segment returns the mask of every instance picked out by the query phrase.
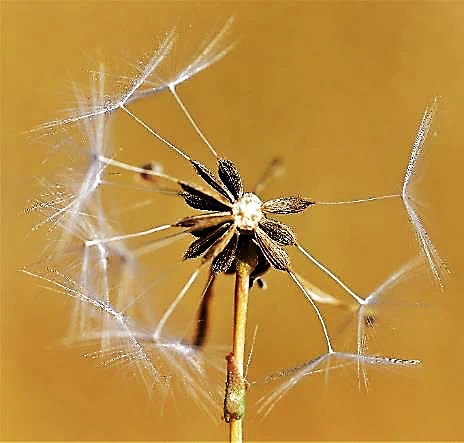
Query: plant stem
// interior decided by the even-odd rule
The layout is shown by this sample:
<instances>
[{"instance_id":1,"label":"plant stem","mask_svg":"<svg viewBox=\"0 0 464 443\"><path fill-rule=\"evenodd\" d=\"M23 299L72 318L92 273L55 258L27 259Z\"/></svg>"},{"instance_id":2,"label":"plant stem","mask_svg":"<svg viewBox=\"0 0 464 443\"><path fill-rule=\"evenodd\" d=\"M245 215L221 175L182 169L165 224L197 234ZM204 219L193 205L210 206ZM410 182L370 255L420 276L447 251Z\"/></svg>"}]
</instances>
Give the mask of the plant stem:
<instances>
[{"instance_id":1,"label":"plant stem","mask_svg":"<svg viewBox=\"0 0 464 443\"><path fill-rule=\"evenodd\" d=\"M246 394L247 384L244 378L244 363L246 332L247 308L248 304L249 280L250 275L257 264L258 258L256 246L250 241L244 241L240 246L237 260L236 271L235 294L235 303L233 333L233 351L226 356L227 364L227 375L226 390L224 402L224 418L230 425L230 442L238 443L242 441L242 423L246 407Z\"/></svg>"}]
</instances>

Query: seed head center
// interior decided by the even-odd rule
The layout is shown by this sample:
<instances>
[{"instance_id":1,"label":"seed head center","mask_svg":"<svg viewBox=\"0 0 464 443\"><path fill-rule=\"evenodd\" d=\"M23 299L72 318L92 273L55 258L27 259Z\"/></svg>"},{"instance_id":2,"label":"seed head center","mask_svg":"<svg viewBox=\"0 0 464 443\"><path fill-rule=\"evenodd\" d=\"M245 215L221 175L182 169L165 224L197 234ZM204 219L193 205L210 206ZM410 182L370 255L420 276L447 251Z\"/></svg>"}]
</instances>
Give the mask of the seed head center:
<instances>
[{"instance_id":1,"label":"seed head center","mask_svg":"<svg viewBox=\"0 0 464 443\"><path fill-rule=\"evenodd\" d=\"M263 216L261 209L262 202L254 193L246 193L240 200L233 205L232 212L235 217L235 222L238 229L246 231L251 231L255 229Z\"/></svg>"}]
</instances>

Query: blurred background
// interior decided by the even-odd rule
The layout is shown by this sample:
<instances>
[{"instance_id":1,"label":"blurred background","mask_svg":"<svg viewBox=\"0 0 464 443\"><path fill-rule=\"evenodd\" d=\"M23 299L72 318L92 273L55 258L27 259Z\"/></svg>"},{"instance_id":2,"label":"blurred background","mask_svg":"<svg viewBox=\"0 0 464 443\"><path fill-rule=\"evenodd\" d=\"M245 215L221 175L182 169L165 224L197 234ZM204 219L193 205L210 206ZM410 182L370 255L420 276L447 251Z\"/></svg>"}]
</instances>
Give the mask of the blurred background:
<instances>
[{"instance_id":1,"label":"blurred background","mask_svg":"<svg viewBox=\"0 0 464 443\"><path fill-rule=\"evenodd\" d=\"M178 87L178 91L215 148L238 165L247 186L252 186L273 158L284 158L284 173L265 188L262 199L297 192L318 200L346 200L399 192L419 121L435 95L441 98L421 167L423 178L418 189L422 217L432 239L452 271L443 293L426 270L416 273L385 296L385 307L378 310L379 329L373 353L424 361L419 369L372 368L368 393L359 387L354 366L302 378L265 418L256 401L275 392L283 378L270 385L262 382L265 375L306 362L326 351L315 313L283 273L269 272L267 291L253 290L250 301L249 338L259 325L249 375L252 382L244 435L251 440L387 440L462 439L463 384L462 291L462 163L463 159L462 108L464 101L464 4L460 2L40 2L2 2L2 163L1 438L9 440L226 440L227 430L218 413L210 416L180 389L173 390L166 401L147 395L140 382L123 367L103 368L90 359L82 359L80 347L65 347L59 342L67 330L73 301L50 290L18 270L36 263L52 248L46 226L33 231L41 216L24 212L43 191L38 181L66 175L74 157L62 140L62 146L27 132L42 123L63 116L76 105L72 82L85 89L92 72L104 61L106 70L117 77L146 53L153 50L165 32L178 25L180 49L173 54L171 69L184 64L189 51L196 52L201 42L208 41L230 16L235 17L232 33L236 48L219 62ZM418 244L399 199L355 205L311 208L303 214L282 219L294 227L302 244L364 297L418 252ZM138 166L153 160L161 163L166 172L182 176L191 172L185 164L125 115L116 115L112 127L112 145L115 156ZM133 108L161 133L203 162L212 159L168 93L140 101ZM120 206L119 232L133 232L190 214L181 203L162 197L142 206L128 205L147 198L109 188L106 201ZM233 277L221 280L213 305L211 343L224 355L230 345ZM337 350L352 349L354 333L348 312L323 307ZM348 296L295 250L290 253L295 267L305 278L346 302ZM147 289L159 262L179 262L188 239L139 264ZM163 287L162 300L171 300L189 274L178 272ZM193 317L202 290L198 285L183 306L178 321ZM171 324L173 335L183 325Z\"/></svg>"}]
</instances>

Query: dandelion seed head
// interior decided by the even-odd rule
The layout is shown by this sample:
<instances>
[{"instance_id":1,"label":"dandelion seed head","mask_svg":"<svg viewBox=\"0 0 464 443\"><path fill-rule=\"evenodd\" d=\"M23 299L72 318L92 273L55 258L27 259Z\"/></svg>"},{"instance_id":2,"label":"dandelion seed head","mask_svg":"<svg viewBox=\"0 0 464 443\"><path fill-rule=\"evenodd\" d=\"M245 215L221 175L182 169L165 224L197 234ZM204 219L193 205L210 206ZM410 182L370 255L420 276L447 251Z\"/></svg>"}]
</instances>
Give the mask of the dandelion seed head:
<instances>
[{"instance_id":1,"label":"dandelion seed head","mask_svg":"<svg viewBox=\"0 0 464 443\"><path fill-rule=\"evenodd\" d=\"M214 280L220 275L234 273L241 248L251 243L256 251L257 265L250 275L249 288L271 269L281 271L295 285L291 287L305 297L320 323L327 348L326 353L296 366L282 370L265 378L263 383L279 385L262 399L259 410L267 415L280 399L307 376L331 371L355 363L367 387L366 366L403 367L419 366L420 361L368 354L369 334L382 324L382 316L378 306L387 291L413 269L409 264L391 276L367 297L363 297L301 245L292 229L271 217L292 214L303 215L308 208L319 205L350 204L401 197L434 274L439 278L442 264L417 212L411 186L416 176L417 163L430 127L433 111L427 110L418 132L404 180L402 193L347 201L327 202L317 201L298 195L283 196L262 202L254 192L246 192L237 166L216 150L199 127L175 88L223 57L232 46L226 40L233 20L229 20L215 38L200 48L199 53L172 75L162 75L162 69L174 50L177 37L175 30L168 32L157 50L133 66L136 75L121 77L118 91L105 91L107 75L103 66L93 74L89 95L76 88L78 108L66 118L45 124L40 129L47 132L63 127L77 131L80 139L72 142L73 149L80 153L81 169L68 168L61 185L48 185L47 189L27 211L38 210L46 219L41 223L61 232L60 247L55 259L63 258L69 250L78 251L79 259L61 271L48 264L44 273L25 272L43 281L54 290L74 300L66 343L95 343L99 350L84 355L102 362L105 367L125 367L138 374L150 396L156 389L164 399L178 386L206 410L219 406L224 383L214 378L224 370L223 359L212 356L206 343L209 309ZM160 225L149 224L142 231L124 231L120 212L106 204L105 190L115 185L109 170L117 170L139 180L145 189L162 190L183 200L186 209L197 211L176 220L166 220ZM110 134L111 124L115 113L124 114L134 124L191 167L204 182L201 187L165 172L157 161L142 160L138 166L121 161L113 150ZM211 171L188 150L178 147L132 109L132 105L136 100L163 93L170 94L216 161L217 171ZM288 250L300 253L347 292L356 307L344 311L356 318L356 350L339 351L329 332L321 305L346 308L348 304L314 285L295 271ZM168 296L156 287L155 276L143 290L142 257L148 254L155 254L176 240L188 236L195 238L184 252L183 260L192 260L194 268L187 279L179 284L178 292L169 294L169 304L161 310L160 299ZM174 317L205 272L209 276L199 302L197 335L191 340L184 328L175 337L171 331ZM143 247L136 249L131 244L141 238L148 239ZM263 177L254 189L262 189L267 178ZM61 143L60 148L70 147L70 140ZM73 170L78 172L75 178L68 177ZM164 216L163 208L157 208L160 216Z\"/></svg>"}]
</instances>

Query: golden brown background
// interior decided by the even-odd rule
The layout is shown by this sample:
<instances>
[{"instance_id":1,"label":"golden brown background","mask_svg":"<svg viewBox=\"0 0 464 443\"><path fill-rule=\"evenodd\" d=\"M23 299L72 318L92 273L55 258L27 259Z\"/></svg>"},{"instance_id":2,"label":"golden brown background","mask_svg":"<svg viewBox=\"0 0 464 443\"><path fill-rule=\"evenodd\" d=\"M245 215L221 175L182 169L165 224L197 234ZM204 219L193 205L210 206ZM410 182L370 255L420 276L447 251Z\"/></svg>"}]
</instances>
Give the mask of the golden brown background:
<instances>
[{"instance_id":1,"label":"golden brown background","mask_svg":"<svg viewBox=\"0 0 464 443\"><path fill-rule=\"evenodd\" d=\"M452 272L444 294L426 277L394 291L404 304L396 309L392 326L381 333L385 355L424 360L420 370L372 370L369 393L358 390L354 369L332 373L325 389L323 375L308 376L279 403L268 418L259 417L255 403L259 395L272 392L273 386L253 386L245 429L248 440L280 439L463 439L464 354L461 323L464 305L462 301L462 190L464 78L464 4L460 2L203 2L78 2L2 2L2 279L1 438L12 440L225 439L228 431L218 416L214 421L179 391L173 393L162 415L158 397L147 398L139 382L126 374L124 368L105 369L79 357L79 348L60 348L59 339L65 334L71 301L40 287L38 282L17 271L39 259L47 239L43 231L31 232L37 216L21 214L31 198L42 192L35 179L61 168L45 145L23 132L57 116L72 102L71 80L85 85L89 70L97 68L100 60L113 57L124 66L155 46L156 38L174 25L190 25L197 42L234 14L237 46L226 58L178 88L214 146L238 164L247 184L253 182L273 156L284 156L287 172L266 189L265 196L297 192L325 200L346 199L398 192L417 126L427 103L437 94L442 97L434 126L435 135L426 146L424 179L420 194L425 203L424 220ZM417 245L399 200L348 207L316 208L290 220L303 244L361 294L367 294L399 266L416 254ZM313 358L324 350L320 328L310 308L284 276L275 272L268 276L269 290L253 294L250 307L250 334L257 323L259 328L250 377L257 379L270 372ZM138 163L158 158L169 172L182 163L144 134L141 128L121 118L117 131L125 133L124 142L116 143L124 158ZM141 107L148 116L151 108L165 102L167 108L151 120L163 134L185 148L206 158L206 151L169 98L148 98ZM227 346L230 333L232 279L214 301L215 341ZM295 265L308 279L341 297L344 293L293 252ZM143 212L149 226L161 214L157 207ZM166 257L177 258L182 250L168 248ZM418 299L423 307L411 309L405 305Z\"/></svg>"}]
</instances>

